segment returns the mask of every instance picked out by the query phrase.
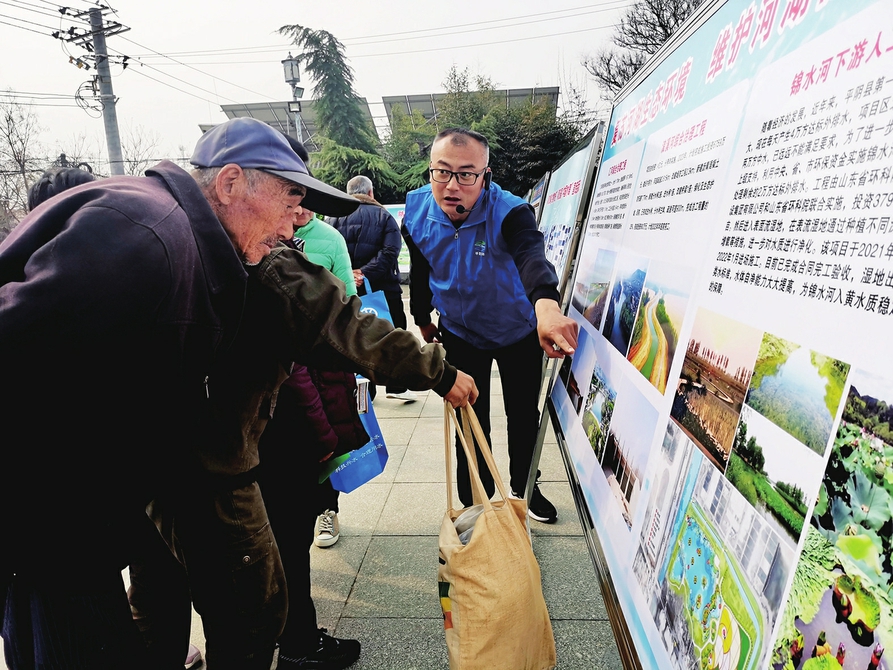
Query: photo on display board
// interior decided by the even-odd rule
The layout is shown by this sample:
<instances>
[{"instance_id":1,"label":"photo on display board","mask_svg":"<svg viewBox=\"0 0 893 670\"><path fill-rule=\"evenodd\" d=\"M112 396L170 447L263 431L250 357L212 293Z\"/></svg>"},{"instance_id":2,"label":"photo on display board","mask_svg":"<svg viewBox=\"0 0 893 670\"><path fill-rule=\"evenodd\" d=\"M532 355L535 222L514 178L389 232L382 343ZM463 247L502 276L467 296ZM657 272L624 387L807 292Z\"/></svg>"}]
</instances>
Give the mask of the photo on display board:
<instances>
[{"instance_id":1,"label":"photo on display board","mask_svg":"<svg viewBox=\"0 0 893 670\"><path fill-rule=\"evenodd\" d=\"M721 471L725 471L734 440L736 428L763 332L702 308L698 310L686 352L670 415L705 454Z\"/></svg>"},{"instance_id":2,"label":"photo on display board","mask_svg":"<svg viewBox=\"0 0 893 670\"><path fill-rule=\"evenodd\" d=\"M603 450L597 456L614 499L617 504L627 528L631 528L636 509L643 487L644 474L658 418L657 410L653 407L628 378L624 377L621 381L618 395Z\"/></svg>"},{"instance_id":3,"label":"photo on display board","mask_svg":"<svg viewBox=\"0 0 893 670\"><path fill-rule=\"evenodd\" d=\"M678 345L678 339L690 295L692 278L690 273L674 265L652 261L649 267L627 357L631 364L663 395L666 391L669 373Z\"/></svg>"},{"instance_id":4,"label":"photo on display board","mask_svg":"<svg viewBox=\"0 0 893 670\"><path fill-rule=\"evenodd\" d=\"M595 263L590 267L581 264L575 284L572 301L573 306L596 330L600 330L606 307L608 301L610 284L617 256L616 252L605 249L599 249L596 255Z\"/></svg>"},{"instance_id":5,"label":"photo on display board","mask_svg":"<svg viewBox=\"0 0 893 670\"><path fill-rule=\"evenodd\" d=\"M845 668L888 668L884 652L893 642L893 562L893 429L893 383L876 375L855 369L851 374L849 391L794 577L789 598L774 645L773 663L775 668L806 668L812 652L817 650L837 658Z\"/></svg>"},{"instance_id":6,"label":"photo on display board","mask_svg":"<svg viewBox=\"0 0 893 670\"><path fill-rule=\"evenodd\" d=\"M766 666L771 632L794 559L794 552L782 543L765 520L722 475L676 424L670 421L663 439L633 565L633 569L673 668L680 670L692 668L754 669Z\"/></svg>"},{"instance_id":7,"label":"photo on display board","mask_svg":"<svg viewBox=\"0 0 893 670\"><path fill-rule=\"evenodd\" d=\"M804 527L809 506L816 497L824 469L824 460L787 433L745 405L742 409L732 451L725 473L726 477L739 491L749 503L762 512L763 516L781 538L792 550L796 548Z\"/></svg>"},{"instance_id":8,"label":"photo on display board","mask_svg":"<svg viewBox=\"0 0 893 670\"><path fill-rule=\"evenodd\" d=\"M636 316L641 298L648 266L648 259L628 254L620 257L612 290L606 306L606 313L602 331L605 337L622 355L626 355L632 335Z\"/></svg>"},{"instance_id":9,"label":"photo on display board","mask_svg":"<svg viewBox=\"0 0 893 670\"><path fill-rule=\"evenodd\" d=\"M591 378L593 368L595 364L596 354L591 341L592 339L585 329L579 329L577 347L573 355L566 355L559 370L559 375L564 382L568 397L578 417L582 414L587 394L588 382Z\"/></svg>"},{"instance_id":10,"label":"photo on display board","mask_svg":"<svg viewBox=\"0 0 893 670\"><path fill-rule=\"evenodd\" d=\"M746 404L789 433L820 455L824 455L835 418L841 402L849 365L773 335L766 333L761 344L746 400Z\"/></svg>"},{"instance_id":11,"label":"photo on display board","mask_svg":"<svg viewBox=\"0 0 893 670\"><path fill-rule=\"evenodd\" d=\"M617 398L617 387L622 375L618 361L611 356L607 343L600 334L592 338L596 352L596 356L582 418L582 426L598 462L604 461L606 444Z\"/></svg>"}]
</instances>

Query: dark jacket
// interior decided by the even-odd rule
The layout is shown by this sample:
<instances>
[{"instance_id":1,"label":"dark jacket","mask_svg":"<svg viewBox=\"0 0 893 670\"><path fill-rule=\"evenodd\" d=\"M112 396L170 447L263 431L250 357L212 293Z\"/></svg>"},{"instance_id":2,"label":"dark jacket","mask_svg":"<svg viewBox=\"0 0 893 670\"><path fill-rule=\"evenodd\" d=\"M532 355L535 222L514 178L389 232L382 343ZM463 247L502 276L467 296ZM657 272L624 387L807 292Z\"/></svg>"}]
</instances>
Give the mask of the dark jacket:
<instances>
[{"instance_id":1,"label":"dark jacket","mask_svg":"<svg viewBox=\"0 0 893 670\"><path fill-rule=\"evenodd\" d=\"M243 310L247 275L229 239L192 177L172 163L162 162L143 177L118 177L80 186L48 201L29 215L0 246L0 423L6 431L0 480L0 509L4 509L3 536L16 539L18 564L84 575L95 565L126 565L127 534L157 490L192 470L197 454L208 449L214 436L206 430L213 419L205 382L236 334Z\"/></svg>"},{"instance_id":2,"label":"dark jacket","mask_svg":"<svg viewBox=\"0 0 893 670\"><path fill-rule=\"evenodd\" d=\"M373 317L359 315L360 299L347 299L339 281L299 252L280 247L247 274L217 218L191 177L172 163L162 162L143 177L114 178L78 187L36 208L0 246L0 424L5 428L0 475L1 532L16 543L2 547L13 566L59 576L60 582L89 579L91 570L107 575L109 565L124 567L131 557L128 534L145 519L145 505L167 487L193 486L240 476L258 465L257 442L275 404L275 393L293 359L305 360L323 369L359 371L377 383L399 380L412 388L448 392L457 375L437 346L421 349L415 337Z\"/></svg>"},{"instance_id":3,"label":"dark jacket","mask_svg":"<svg viewBox=\"0 0 893 670\"><path fill-rule=\"evenodd\" d=\"M261 445L262 464L265 459L264 454L275 433L281 433L280 424L287 426L287 439L293 449L309 448L314 451L313 457L302 461L319 461L330 456L337 456L359 448L370 440L360 419L357 407L357 387L355 375L349 372L333 371L323 371L297 364L288 379L280 387L274 417L265 430Z\"/></svg>"},{"instance_id":4,"label":"dark jacket","mask_svg":"<svg viewBox=\"0 0 893 670\"><path fill-rule=\"evenodd\" d=\"M329 223L341 233L345 238L354 269L361 269L364 275L369 281L373 291L400 292L398 262L401 245L400 229L393 216L376 201L368 196L360 194L353 195L363 203L355 212L345 217L330 218Z\"/></svg>"}]
</instances>

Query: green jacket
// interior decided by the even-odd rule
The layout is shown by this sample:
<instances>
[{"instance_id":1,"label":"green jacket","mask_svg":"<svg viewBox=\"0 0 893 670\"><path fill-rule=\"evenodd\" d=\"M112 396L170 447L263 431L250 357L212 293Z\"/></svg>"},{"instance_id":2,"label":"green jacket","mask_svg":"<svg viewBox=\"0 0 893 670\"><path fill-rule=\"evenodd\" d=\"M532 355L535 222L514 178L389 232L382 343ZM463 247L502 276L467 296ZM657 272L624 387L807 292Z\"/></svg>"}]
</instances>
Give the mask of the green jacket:
<instances>
[{"instance_id":1,"label":"green jacket","mask_svg":"<svg viewBox=\"0 0 893 670\"><path fill-rule=\"evenodd\" d=\"M304 240L304 253L313 262L327 269L344 282L347 296L356 295L357 291L353 275L349 253L344 237L332 226L317 218L313 218L304 226L296 230L295 237Z\"/></svg>"}]
</instances>

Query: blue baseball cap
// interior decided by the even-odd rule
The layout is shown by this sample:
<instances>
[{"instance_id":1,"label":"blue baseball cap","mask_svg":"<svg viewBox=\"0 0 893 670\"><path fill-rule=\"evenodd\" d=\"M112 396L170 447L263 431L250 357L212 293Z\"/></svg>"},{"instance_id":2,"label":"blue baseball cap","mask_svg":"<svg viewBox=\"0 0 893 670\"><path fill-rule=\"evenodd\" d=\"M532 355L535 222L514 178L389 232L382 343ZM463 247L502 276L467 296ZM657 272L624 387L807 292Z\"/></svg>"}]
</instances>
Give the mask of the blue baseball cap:
<instances>
[{"instance_id":1,"label":"blue baseball cap","mask_svg":"<svg viewBox=\"0 0 893 670\"><path fill-rule=\"evenodd\" d=\"M197 142L190 161L195 167L209 168L235 164L244 169L258 169L275 175L305 187L308 192L301 203L312 211L329 216L345 216L356 210L360 203L357 199L312 177L305 163L295 152L281 133L265 123L253 118L235 118L213 128L202 136Z\"/></svg>"}]
</instances>

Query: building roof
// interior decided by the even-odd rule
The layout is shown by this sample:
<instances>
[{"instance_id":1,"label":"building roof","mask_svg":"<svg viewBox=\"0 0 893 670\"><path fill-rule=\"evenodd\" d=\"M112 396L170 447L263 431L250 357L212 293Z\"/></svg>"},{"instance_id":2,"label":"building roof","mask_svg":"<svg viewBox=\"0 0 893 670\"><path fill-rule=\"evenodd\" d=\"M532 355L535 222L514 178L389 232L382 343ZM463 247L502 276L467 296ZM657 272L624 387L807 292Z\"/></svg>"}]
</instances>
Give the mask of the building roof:
<instances>
[{"instance_id":1,"label":"building roof","mask_svg":"<svg viewBox=\"0 0 893 670\"><path fill-rule=\"evenodd\" d=\"M393 105L400 105L404 112L409 115L414 110L420 110L427 121L436 117L439 102L447 96L446 92L429 94L386 96L382 98L388 117L388 122L392 123ZM557 109L560 88L557 86L549 87L509 89L496 89L493 94L504 98L507 107L520 106L532 97L535 103L546 99Z\"/></svg>"},{"instance_id":2,"label":"building roof","mask_svg":"<svg viewBox=\"0 0 893 670\"><path fill-rule=\"evenodd\" d=\"M311 100L300 100L300 120L301 134L296 133L295 115L289 112L289 105L293 105L294 101L228 104L220 107L229 119L244 117L254 118L264 122L273 127L302 141L310 152L314 152L320 149L315 140L318 130L317 117L315 111L315 102ZM365 98L360 98L361 108L368 121L370 128L375 128L369 106ZM201 132L206 132L215 124L200 124Z\"/></svg>"}]
</instances>

